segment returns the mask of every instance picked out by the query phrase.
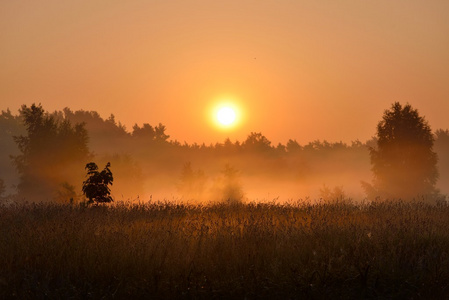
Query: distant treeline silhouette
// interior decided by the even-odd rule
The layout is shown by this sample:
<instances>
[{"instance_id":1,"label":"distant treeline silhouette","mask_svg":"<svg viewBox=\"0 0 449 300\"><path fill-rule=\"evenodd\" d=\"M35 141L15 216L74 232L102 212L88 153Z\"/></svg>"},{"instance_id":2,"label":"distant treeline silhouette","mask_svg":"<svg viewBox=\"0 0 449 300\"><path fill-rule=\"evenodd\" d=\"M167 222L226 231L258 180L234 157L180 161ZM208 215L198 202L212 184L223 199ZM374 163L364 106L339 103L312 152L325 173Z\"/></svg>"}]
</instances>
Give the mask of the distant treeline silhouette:
<instances>
[{"instance_id":1,"label":"distant treeline silhouette","mask_svg":"<svg viewBox=\"0 0 449 300\"><path fill-rule=\"evenodd\" d=\"M291 182L293 187L291 194L299 192L313 196L325 185L342 186L347 195L362 193L360 181L370 182L372 178L369 149L377 149L377 136L365 142L356 140L350 143L321 141L317 140L301 145L294 139L275 145L260 132L250 132L244 141L233 141L229 139L213 144L182 143L176 140L171 140L164 125L136 124L129 131L112 115L104 120L97 112L80 110L76 111L66 108L61 111L46 112L42 106L34 104L30 107L23 105L18 114L13 114L10 110L2 111L0 118L0 178L4 183L4 195L19 193L24 198L30 196L48 199L58 199L63 202L74 196L79 197L82 183L85 178L84 166L93 159L101 165L111 162L114 167L114 193L124 198L130 198L170 189L174 190L181 185L183 168L188 162L193 169L200 171L206 179L215 180L227 165L240 172L244 189L251 192L267 190L266 181L275 188ZM439 155L438 166L441 181L449 179L449 131L440 129L434 132L434 151ZM30 153L29 144L34 128L30 128L30 114L32 110L43 121L40 130L44 137L36 137L36 153ZM23 162L28 154L40 165L32 166ZM32 172L36 172L42 182L38 184L30 184L37 181ZM34 189L39 185L40 191Z\"/></svg>"}]
</instances>

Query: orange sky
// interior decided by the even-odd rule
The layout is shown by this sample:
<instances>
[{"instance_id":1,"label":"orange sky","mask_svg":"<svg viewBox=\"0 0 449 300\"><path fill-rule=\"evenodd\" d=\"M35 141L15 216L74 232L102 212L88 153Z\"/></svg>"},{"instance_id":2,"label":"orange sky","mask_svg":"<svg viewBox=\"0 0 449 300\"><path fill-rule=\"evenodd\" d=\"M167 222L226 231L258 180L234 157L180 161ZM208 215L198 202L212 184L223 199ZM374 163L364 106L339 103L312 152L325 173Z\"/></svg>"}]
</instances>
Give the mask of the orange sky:
<instances>
[{"instance_id":1,"label":"orange sky","mask_svg":"<svg viewBox=\"0 0 449 300\"><path fill-rule=\"evenodd\" d=\"M194 1L180 0L109 0L91 1L30 0L12 1L0 1L0 109L17 110L21 104L41 103L47 111L66 107L97 111L105 118L112 113L130 129L134 123L164 124L172 138L181 141L205 143L221 141L226 137L242 140L252 131L261 132L274 143L286 143L289 138L305 143L316 139L347 142L358 139L364 141L375 134L375 128L383 113L395 101L408 102L425 116L433 129L449 127L449 0L424 1L410 0L343 1L261 0ZM243 120L229 131L219 130L209 119L215 104L221 100L233 101L240 108Z\"/></svg>"}]
</instances>

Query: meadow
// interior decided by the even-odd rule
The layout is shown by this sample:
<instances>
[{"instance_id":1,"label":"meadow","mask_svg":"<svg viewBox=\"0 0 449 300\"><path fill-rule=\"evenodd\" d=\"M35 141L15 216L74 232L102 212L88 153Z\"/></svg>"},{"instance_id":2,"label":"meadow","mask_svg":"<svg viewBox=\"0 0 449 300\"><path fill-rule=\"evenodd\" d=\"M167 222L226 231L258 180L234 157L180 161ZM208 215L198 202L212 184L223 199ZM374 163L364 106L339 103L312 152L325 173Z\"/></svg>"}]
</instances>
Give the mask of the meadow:
<instances>
[{"instance_id":1,"label":"meadow","mask_svg":"<svg viewBox=\"0 0 449 300\"><path fill-rule=\"evenodd\" d=\"M25 204L0 207L0 299L140 299L166 299L170 298L195 299L233 298L244 299L448 299L449 292L449 207L445 205L433 206L421 203L388 202L359 204L340 203L304 204L298 201L284 204L266 203L194 205L165 202L138 204L115 203L109 206L88 207L50 204Z\"/></svg>"}]
</instances>

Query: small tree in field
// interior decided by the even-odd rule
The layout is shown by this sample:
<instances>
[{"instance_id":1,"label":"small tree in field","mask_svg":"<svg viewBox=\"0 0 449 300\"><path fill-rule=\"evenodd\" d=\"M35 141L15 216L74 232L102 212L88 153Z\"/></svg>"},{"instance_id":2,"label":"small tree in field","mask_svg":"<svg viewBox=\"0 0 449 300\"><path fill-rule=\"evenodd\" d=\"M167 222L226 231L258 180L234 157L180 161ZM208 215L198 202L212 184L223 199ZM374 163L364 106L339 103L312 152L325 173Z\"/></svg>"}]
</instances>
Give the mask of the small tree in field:
<instances>
[{"instance_id":1,"label":"small tree in field","mask_svg":"<svg viewBox=\"0 0 449 300\"><path fill-rule=\"evenodd\" d=\"M91 162L91 163L86 164L87 174L88 178L83 182L82 190L84 195L89 199L87 203L89 204L96 203L108 203L114 201L110 195L110 190L109 185L112 185L113 179L112 173L109 168L111 164L108 162L104 169L100 172L98 171L98 167L95 163Z\"/></svg>"},{"instance_id":2,"label":"small tree in field","mask_svg":"<svg viewBox=\"0 0 449 300\"><path fill-rule=\"evenodd\" d=\"M433 149L434 139L430 127L425 119L419 115L417 110L412 108L409 104L403 106L397 102L392 105L391 109L384 112L383 119L378 123L377 130L377 148L370 148L371 165L374 177L373 186L363 183L369 197L375 197L403 199L412 199L418 197L434 196L437 192L435 186L438 176L437 165L437 156Z\"/></svg>"}]
</instances>

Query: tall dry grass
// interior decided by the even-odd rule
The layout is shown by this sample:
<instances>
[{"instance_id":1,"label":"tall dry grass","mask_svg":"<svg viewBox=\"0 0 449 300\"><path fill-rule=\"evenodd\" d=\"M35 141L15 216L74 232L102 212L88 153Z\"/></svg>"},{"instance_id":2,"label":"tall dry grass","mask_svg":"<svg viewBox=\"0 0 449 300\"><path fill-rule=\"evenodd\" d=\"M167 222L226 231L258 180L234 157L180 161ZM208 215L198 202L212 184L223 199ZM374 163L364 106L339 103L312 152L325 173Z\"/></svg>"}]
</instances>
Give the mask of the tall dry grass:
<instances>
[{"instance_id":1,"label":"tall dry grass","mask_svg":"<svg viewBox=\"0 0 449 300\"><path fill-rule=\"evenodd\" d=\"M414 203L389 202L369 205L333 204L248 204L200 206L164 203L133 205L120 204L108 207L95 207L87 208L46 204L0 207L0 298L36 299L103 298L129 299L134 298L285 298L361 298L432 299L449 297L449 206L438 207Z\"/></svg>"}]
</instances>

